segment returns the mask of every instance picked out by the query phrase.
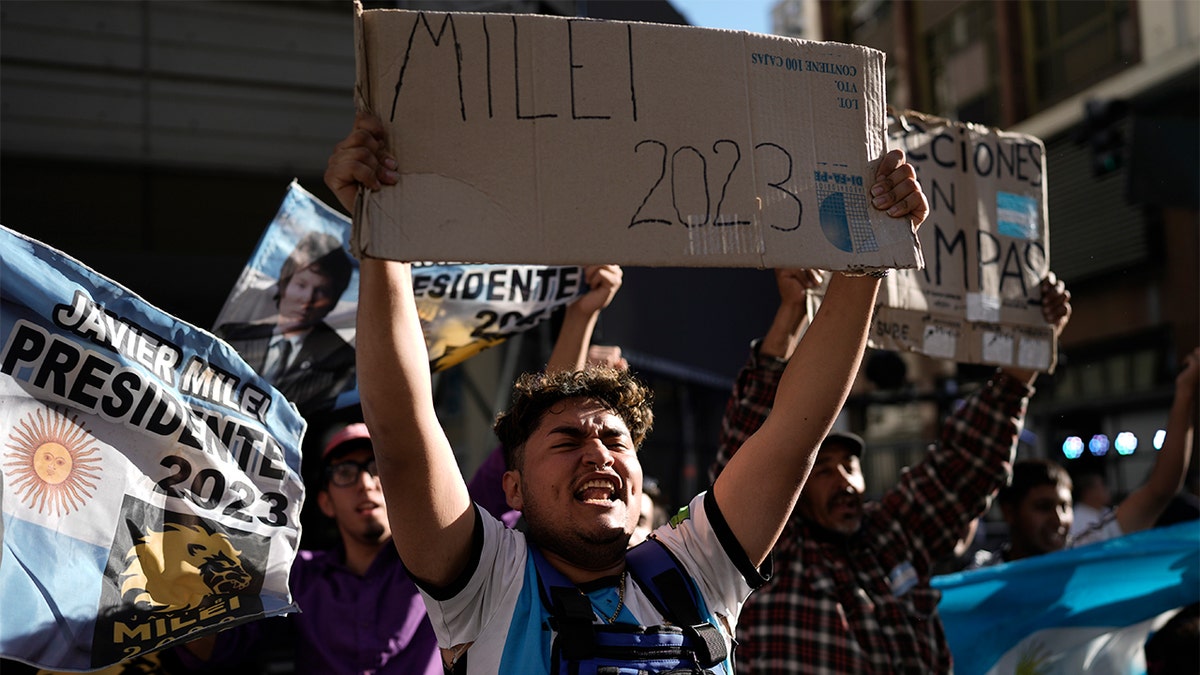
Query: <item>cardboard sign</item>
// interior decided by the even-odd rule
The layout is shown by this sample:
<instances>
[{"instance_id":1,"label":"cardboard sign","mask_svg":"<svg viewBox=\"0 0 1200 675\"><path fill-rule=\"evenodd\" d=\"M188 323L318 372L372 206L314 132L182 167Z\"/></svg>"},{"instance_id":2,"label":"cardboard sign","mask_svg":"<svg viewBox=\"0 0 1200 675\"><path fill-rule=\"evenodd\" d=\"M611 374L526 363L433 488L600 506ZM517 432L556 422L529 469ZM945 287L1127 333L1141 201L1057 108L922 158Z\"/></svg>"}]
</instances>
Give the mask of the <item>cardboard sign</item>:
<instances>
[{"instance_id":1,"label":"cardboard sign","mask_svg":"<svg viewBox=\"0 0 1200 675\"><path fill-rule=\"evenodd\" d=\"M375 112L388 127L390 147L400 161L400 184L363 195L355 215L355 247L371 255L393 259L572 264L614 263L653 266L817 266L829 269L916 268L921 258L908 221L893 219L868 205L874 167L885 152L884 54L864 47L701 28L543 16L360 9L356 23L358 108Z\"/></svg>"},{"instance_id":2,"label":"cardboard sign","mask_svg":"<svg viewBox=\"0 0 1200 675\"><path fill-rule=\"evenodd\" d=\"M889 147L905 149L932 209L918 232L926 264L923 270L902 270L890 276L882 287L870 337L872 347L913 351L960 362L1052 370L1057 350L1052 332L1042 317L1039 283L1049 270L1049 232L1046 201L1046 167L1043 142L1035 137L935 118L907 110L892 117L888 135Z\"/></svg>"}]
</instances>

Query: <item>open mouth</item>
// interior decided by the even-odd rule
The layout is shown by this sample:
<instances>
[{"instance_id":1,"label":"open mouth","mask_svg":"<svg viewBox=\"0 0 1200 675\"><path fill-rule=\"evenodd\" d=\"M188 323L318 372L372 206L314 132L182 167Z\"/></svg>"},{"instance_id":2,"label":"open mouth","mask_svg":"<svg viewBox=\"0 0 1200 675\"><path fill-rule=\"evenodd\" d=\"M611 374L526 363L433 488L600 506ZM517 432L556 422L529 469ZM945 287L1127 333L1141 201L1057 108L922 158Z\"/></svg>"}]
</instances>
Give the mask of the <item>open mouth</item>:
<instances>
[{"instance_id":1,"label":"open mouth","mask_svg":"<svg viewBox=\"0 0 1200 675\"><path fill-rule=\"evenodd\" d=\"M575 498L586 503L609 505L617 499L617 486L614 481L607 479L594 478L583 483L574 493Z\"/></svg>"},{"instance_id":2,"label":"open mouth","mask_svg":"<svg viewBox=\"0 0 1200 675\"><path fill-rule=\"evenodd\" d=\"M839 509L856 510L860 507L860 499L856 496L844 495L834 498L830 503L830 509L833 510Z\"/></svg>"}]
</instances>

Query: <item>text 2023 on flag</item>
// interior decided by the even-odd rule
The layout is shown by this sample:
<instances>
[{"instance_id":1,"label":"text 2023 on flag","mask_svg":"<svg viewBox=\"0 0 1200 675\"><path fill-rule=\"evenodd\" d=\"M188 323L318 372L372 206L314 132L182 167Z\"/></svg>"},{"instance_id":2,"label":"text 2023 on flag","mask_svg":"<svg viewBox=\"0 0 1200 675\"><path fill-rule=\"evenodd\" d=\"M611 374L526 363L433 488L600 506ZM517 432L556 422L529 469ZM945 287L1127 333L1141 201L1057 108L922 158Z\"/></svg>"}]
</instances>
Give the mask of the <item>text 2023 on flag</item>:
<instances>
[{"instance_id":1,"label":"text 2023 on flag","mask_svg":"<svg viewBox=\"0 0 1200 675\"><path fill-rule=\"evenodd\" d=\"M1200 601L1200 524L1194 521L1169 527L1153 529L1091 545L1020 560L1008 564L934 578L933 585L944 593L938 606L959 675L997 675L1003 673L1026 673L1040 675L1074 675L1078 673L1138 675L1145 672L1143 648L1148 634L1180 607Z\"/></svg>"},{"instance_id":2,"label":"text 2023 on flag","mask_svg":"<svg viewBox=\"0 0 1200 675\"><path fill-rule=\"evenodd\" d=\"M0 552L0 655L50 669L92 670L238 622L293 610L287 578L297 549L303 489L299 450L305 424L292 405L266 383L223 342L152 307L136 295L62 253L0 227L0 336L0 463L3 521Z\"/></svg>"}]
</instances>

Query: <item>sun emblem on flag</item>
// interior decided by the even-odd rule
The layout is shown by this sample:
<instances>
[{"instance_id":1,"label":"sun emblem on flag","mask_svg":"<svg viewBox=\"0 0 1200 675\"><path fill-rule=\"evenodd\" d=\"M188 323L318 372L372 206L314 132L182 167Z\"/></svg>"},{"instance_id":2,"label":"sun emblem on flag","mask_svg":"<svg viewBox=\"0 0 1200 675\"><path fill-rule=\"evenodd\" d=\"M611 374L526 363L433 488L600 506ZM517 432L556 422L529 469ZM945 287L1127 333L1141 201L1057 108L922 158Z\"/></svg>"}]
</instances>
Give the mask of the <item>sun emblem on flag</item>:
<instances>
[{"instance_id":1,"label":"sun emblem on flag","mask_svg":"<svg viewBox=\"0 0 1200 675\"><path fill-rule=\"evenodd\" d=\"M1049 671L1047 664L1052 654L1049 649L1039 640L1035 639L1025 645L1019 655L1014 675L1043 675Z\"/></svg>"},{"instance_id":2,"label":"sun emblem on flag","mask_svg":"<svg viewBox=\"0 0 1200 675\"><path fill-rule=\"evenodd\" d=\"M43 408L26 415L9 434L4 469L10 481L10 487L22 502L42 513L65 515L80 508L91 496L96 487L101 469L99 451L94 438L76 416L68 417L56 409Z\"/></svg>"}]
</instances>

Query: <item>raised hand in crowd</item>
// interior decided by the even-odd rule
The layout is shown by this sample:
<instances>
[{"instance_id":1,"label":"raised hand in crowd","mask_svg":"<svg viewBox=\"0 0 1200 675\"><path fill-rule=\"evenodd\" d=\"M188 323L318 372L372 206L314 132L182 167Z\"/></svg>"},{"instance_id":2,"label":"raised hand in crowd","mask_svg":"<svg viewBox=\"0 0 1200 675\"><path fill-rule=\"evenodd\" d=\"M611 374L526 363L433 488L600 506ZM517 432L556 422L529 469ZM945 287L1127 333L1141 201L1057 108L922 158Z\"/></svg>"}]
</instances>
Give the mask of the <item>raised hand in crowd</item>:
<instances>
[{"instance_id":1,"label":"raised hand in crowd","mask_svg":"<svg viewBox=\"0 0 1200 675\"><path fill-rule=\"evenodd\" d=\"M820 270L796 268L792 269L775 269L774 274L780 297L780 302L772 322L759 347L759 352L764 355L784 359L789 359L807 325L808 313L808 291L819 287L823 280L823 274Z\"/></svg>"},{"instance_id":2,"label":"raised hand in crowd","mask_svg":"<svg viewBox=\"0 0 1200 675\"><path fill-rule=\"evenodd\" d=\"M556 342L547 363L547 370L580 370L586 365L589 345L601 311L609 306L622 284L623 273L619 265L609 264L584 267L584 278L589 290L567 306Z\"/></svg>"},{"instance_id":3,"label":"raised hand in crowd","mask_svg":"<svg viewBox=\"0 0 1200 675\"><path fill-rule=\"evenodd\" d=\"M1200 347L1185 356L1182 371L1176 376L1174 400L1169 411L1165 437L1152 469L1145 482L1124 498L1116 508L1116 519L1123 533L1127 534L1152 527L1184 484L1192 455L1195 433L1198 386L1200 379Z\"/></svg>"},{"instance_id":4,"label":"raised hand in crowd","mask_svg":"<svg viewBox=\"0 0 1200 675\"><path fill-rule=\"evenodd\" d=\"M622 349L618 346L593 345L588 349L587 362L588 367L597 366L611 368L618 370L627 370L629 366L627 361L622 354Z\"/></svg>"},{"instance_id":5,"label":"raised hand in crowd","mask_svg":"<svg viewBox=\"0 0 1200 675\"><path fill-rule=\"evenodd\" d=\"M1061 335L1063 330L1068 323L1072 312L1070 291L1066 288L1065 283L1051 270L1040 283L1041 299L1041 308L1043 317L1053 330L1056 338ZM1012 366L1002 369L1016 379L1031 385L1037 378L1039 371Z\"/></svg>"},{"instance_id":6,"label":"raised hand in crowd","mask_svg":"<svg viewBox=\"0 0 1200 675\"><path fill-rule=\"evenodd\" d=\"M355 122L350 134L336 145L328 161L324 180L345 210L353 215L359 188L377 190L386 185L394 185L399 181L398 162L388 149L386 129L376 115L361 111L356 114Z\"/></svg>"}]
</instances>

